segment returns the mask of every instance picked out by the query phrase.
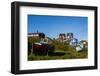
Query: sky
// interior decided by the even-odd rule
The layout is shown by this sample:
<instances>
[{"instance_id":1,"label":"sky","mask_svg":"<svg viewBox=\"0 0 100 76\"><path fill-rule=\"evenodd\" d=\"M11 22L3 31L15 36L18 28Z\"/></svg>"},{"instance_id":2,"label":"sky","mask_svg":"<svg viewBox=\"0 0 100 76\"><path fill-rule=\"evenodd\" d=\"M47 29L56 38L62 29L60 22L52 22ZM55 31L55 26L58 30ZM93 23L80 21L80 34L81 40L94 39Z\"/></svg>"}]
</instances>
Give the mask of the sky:
<instances>
[{"instance_id":1,"label":"sky","mask_svg":"<svg viewBox=\"0 0 100 76\"><path fill-rule=\"evenodd\" d=\"M57 38L59 35L59 33L64 33L66 34L70 32L74 34L74 38L77 38L79 40L87 40L88 38L88 34L87 36L88 32L88 17L84 17L72 16L59 16L45 15L28 15L28 33L37 32L38 29L38 32L42 32L48 37L53 38Z\"/></svg>"}]
</instances>

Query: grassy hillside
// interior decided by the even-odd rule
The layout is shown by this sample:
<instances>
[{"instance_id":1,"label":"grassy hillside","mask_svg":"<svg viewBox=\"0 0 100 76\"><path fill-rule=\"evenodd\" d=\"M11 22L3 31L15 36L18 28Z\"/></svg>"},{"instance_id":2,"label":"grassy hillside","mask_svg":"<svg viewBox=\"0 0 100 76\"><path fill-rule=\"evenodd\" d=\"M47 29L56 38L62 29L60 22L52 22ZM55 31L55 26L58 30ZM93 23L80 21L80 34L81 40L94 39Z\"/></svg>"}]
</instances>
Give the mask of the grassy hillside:
<instances>
[{"instance_id":1,"label":"grassy hillside","mask_svg":"<svg viewBox=\"0 0 100 76\"><path fill-rule=\"evenodd\" d=\"M55 48L54 52L49 54L48 52L48 54L44 56L42 55L43 56L38 55L36 56L33 54L28 54L28 60L50 60L63 59L73 59L86 58L88 57L88 52L87 48L83 48L82 51L78 52L77 52L75 48L74 48L68 44L66 43L62 43L55 40L54 39L52 44L55 45ZM41 41L40 40L39 38L28 38L28 44L32 45L30 44L37 42ZM31 46L28 50L28 53L30 49L31 51Z\"/></svg>"}]
</instances>

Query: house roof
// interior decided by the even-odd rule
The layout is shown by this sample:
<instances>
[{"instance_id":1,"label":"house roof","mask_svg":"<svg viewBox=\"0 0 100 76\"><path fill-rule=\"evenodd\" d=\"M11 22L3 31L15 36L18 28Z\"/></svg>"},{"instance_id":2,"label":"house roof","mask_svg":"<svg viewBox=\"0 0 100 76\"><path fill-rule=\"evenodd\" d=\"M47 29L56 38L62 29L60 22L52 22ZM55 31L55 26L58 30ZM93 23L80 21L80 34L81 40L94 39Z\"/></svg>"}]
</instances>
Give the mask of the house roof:
<instances>
[{"instance_id":1,"label":"house roof","mask_svg":"<svg viewBox=\"0 0 100 76\"><path fill-rule=\"evenodd\" d=\"M63 33L60 33L59 36L67 36Z\"/></svg>"}]
</instances>

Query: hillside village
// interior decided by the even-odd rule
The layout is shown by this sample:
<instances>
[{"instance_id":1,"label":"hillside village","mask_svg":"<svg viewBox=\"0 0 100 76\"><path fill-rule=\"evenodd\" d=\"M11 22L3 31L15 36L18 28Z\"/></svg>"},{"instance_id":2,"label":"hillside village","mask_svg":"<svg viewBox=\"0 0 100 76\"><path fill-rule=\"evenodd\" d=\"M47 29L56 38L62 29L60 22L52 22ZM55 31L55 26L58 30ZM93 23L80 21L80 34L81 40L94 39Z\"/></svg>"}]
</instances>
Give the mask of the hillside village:
<instances>
[{"instance_id":1,"label":"hillside village","mask_svg":"<svg viewBox=\"0 0 100 76\"><path fill-rule=\"evenodd\" d=\"M44 34L43 32L38 32L38 31L34 33L28 33L28 59L31 60L50 60L54 59L52 60L59 59L72 59L83 58L87 58L88 56L88 48L87 50L88 46L88 42L86 40L82 40L80 41L76 38L74 38L74 34L72 33L65 33L67 34L63 33L60 33L57 38L54 38L52 39Z\"/></svg>"},{"instance_id":2,"label":"hillside village","mask_svg":"<svg viewBox=\"0 0 100 76\"><path fill-rule=\"evenodd\" d=\"M80 51L83 47L87 47L87 43L88 44L86 40L77 41L79 40L76 38L74 38L74 34L72 33L65 33L67 34L63 33L60 33L58 38L54 38L52 39L44 34L43 32L38 32L38 31L35 33L28 33L28 37L32 38L36 38L36 37L40 39L41 40L34 42L37 43L41 43L48 44L52 44L54 40L55 41L58 41L59 42L68 44L74 47L76 47L76 51Z\"/></svg>"}]
</instances>

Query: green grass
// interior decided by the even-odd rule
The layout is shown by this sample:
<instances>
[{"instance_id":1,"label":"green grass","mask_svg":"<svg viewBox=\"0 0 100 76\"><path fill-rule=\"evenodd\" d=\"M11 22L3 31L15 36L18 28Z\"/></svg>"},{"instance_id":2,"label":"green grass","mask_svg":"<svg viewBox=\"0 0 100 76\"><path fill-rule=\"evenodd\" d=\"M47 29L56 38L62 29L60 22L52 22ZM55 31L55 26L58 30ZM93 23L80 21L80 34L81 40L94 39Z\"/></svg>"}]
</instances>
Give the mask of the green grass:
<instances>
[{"instance_id":1,"label":"green grass","mask_svg":"<svg viewBox=\"0 0 100 76\"><path fill-rule=\"evenodd\" d=\"M87 58L88 57L87 52L88 51L84 51L78 52L74 50L75 51L65 51L59 50L55 50L55 52L54 53L50 55L40 56L38 55L36 56L33 54L28 55L28 59L29 61L40 60L52 60L65 59L80 59Z\"/></svg>"}]
</instances>

